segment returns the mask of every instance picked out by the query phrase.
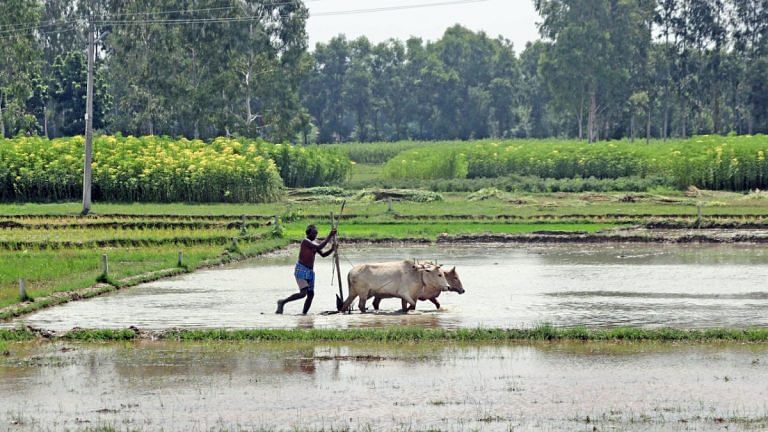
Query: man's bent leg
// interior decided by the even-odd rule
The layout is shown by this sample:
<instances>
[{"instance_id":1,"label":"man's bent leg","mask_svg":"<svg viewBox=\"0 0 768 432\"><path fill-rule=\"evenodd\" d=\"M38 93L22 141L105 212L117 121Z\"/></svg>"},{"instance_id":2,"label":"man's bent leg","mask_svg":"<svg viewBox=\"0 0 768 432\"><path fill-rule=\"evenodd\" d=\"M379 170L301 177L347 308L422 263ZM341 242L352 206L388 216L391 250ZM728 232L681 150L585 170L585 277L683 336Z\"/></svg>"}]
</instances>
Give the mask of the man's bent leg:
<instances>
[{"instance_id":1,"label":"man's bent leg","mask_svg":"<svg viewBox=\"0 0 768 432\"><path fill-rule=\"evenodd\" d=\"M292 295L285 299L281 300L277 302L278 307L276 313L278 314L282 314L284 305L287 303L301 299L307 296L308 289L304 288L298 293Z\"/></svg>"},{"instance_id":2,"label":"man's bent leg","mask_svg":"<svg viewBox=\"0 0 768 432\"><path fill-rule=\"evenodd\" d=\"M307 290L305 304L304 302L303 313L305 316L308 312L311 306L314 296L314 291L311 291Z\"/></svg>"}]
</instances>

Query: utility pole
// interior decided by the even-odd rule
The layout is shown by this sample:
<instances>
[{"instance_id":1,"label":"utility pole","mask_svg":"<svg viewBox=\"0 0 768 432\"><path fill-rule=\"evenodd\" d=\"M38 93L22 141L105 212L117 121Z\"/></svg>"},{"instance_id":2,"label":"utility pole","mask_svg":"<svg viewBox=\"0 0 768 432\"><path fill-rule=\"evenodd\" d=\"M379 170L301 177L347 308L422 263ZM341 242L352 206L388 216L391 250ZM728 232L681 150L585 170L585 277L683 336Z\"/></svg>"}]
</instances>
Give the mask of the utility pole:
<instances>
[{"instance_id":1,"label":"utility pole","mask_svg":"<svg viewBox=\"0 0 768 432\"><path fill-rule=\"evenodd\" d=\"M92 127L93 111L94 59L95 51L93 13L92 8L89 12L88 32L87 69L87 92L85 122L85 149L84 166L83 189L83 208L81 214L86 215L90 212L92 197L92 169L93 135Z\"/></svg>"}]
</instances>

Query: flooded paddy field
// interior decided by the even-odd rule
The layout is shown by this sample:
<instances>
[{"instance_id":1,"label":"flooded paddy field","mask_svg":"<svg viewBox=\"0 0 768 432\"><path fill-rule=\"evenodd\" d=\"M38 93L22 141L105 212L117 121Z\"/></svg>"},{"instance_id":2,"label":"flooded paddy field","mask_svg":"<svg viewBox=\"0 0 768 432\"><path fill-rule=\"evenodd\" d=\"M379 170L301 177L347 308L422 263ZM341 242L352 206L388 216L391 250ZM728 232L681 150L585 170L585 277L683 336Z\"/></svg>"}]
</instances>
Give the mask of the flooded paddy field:
<instances>
[{"instance_id":1,"label":"flooded paddy field","mask_svg":"<svg viewBox=\"0 0 768 432\"><path fill-rule=\"evenodd\" d=\"M318 258L316 296L310 316L300 316L301 301L289 304L283 317L274 314L276 300L296 291L292 274L296 251L294 247L270 256L227 267L204 271L146 284L102 297L45 310L4 325L15 326L24 323L37 328L62 331L74 328L123 328L134 326L145 329L192 328L329 328L380 327L400 325L443 328L518 328L550 323L556 326L585 326L599 328L623 326L695 328L768 326L768 291L764 288L768 270L768 253L765 247L746 245L555 245L503 245L486 244L463 246L348 246L343 249L342 272L345 276L353 264L414 258L435 261L457 268L467 294L445 293L439 297L443 309L437 310L430 302L420 302L417 313L399 314L399 300L383 300L382 311L376 313L326 316L320 313L335 309L336 285L331 286L331 262Z\"/></svg>"},{"instance_id":2,"label":"flooded paddy field","mask_svg":"<svg viewBox=\"0 0 768 432\"><path fill-rule=\"evenodd\" d=\"M117 430L219 431L224 430L444 430L449 431L482 430L764 430L768 425L768 345L673 345L667 344L553 343L490 345L416 344L184 344L161 342L97 345L58 342L11 344L11 356L0 358L0 430L23 431L82 430L111 427Z\"/></svg>"}]
</instances>

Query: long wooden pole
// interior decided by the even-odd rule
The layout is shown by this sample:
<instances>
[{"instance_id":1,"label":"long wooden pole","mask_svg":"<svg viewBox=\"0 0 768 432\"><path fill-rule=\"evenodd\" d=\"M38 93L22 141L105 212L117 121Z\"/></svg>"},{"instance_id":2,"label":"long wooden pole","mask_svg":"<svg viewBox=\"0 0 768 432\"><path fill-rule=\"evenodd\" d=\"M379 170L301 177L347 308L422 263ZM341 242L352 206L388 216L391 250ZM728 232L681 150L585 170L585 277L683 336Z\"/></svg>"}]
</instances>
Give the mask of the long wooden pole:
<instances>
[{"instance_id":1,"label":"long wooden pole","mask_svg":"<svg viewBox=\"0 0 768 432\"><path fill-rule=\"evenodd\" d=\"M344 299L343 291L342 286L342 277L340 268L340 264L338 248L338 231L337 234L334 238L333 243L334 250L334 254L333 258L338 280L339 290L339 295L337 298L337 310L341 311L341 307L343 303ZM343 201L341 209L338 219L334 219L332 212L331 214L333 229L337 229L343 213L346 202L347 201Z\"/></svg>"},{"instance_id":2,"label":"long wooden pole","mask_svg":"<svg viewBox=\"0 0 768 432\"><path fill-rule=\"evenodd\" d=\"M81 214L86 215L90 212L92 196L92 169L93 135L92 127L93 117L93 84L95 46L94 37L94 27L91 10L89 17L87 60L87 87L86 91L85 138L84 172L83 183L83 206Z\"/></svg>"},{"instance_id":3,"label":"long wooden pole","mask_svg":"<svg viewBox=\"0 0 768 432\"><path fill-rule=\"evenodd\" d=\"M338 280L339 290L339 296L343 301L344 297L342 287L342 277L340 269L340 263L338 251L338 242L334 237L334 247L336 248L334 252L334 261Z\"/></svg>"}]
</instances>

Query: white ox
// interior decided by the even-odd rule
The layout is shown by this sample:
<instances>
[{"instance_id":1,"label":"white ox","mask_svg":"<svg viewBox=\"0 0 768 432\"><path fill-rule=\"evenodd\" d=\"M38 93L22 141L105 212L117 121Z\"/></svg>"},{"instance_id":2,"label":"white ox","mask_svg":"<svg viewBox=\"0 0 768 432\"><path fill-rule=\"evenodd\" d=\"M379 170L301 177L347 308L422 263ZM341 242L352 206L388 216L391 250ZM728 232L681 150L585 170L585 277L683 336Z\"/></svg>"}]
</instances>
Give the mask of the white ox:
<instances>
[{"instance_id":1,"label":"white ox","mask_svg":"<svg viewBox=\"0 0 768 432\"><path fill-rule=\"evenodd\" d=\"M348 277L349 296L341 307L342 312L348 310L355 299L359 297L359 309L365 313L365 304L368 298L378 296L384 298L396 297L402 299L405 303L403 311L407 313L408 305L415 307L418 298L423 289L445 291L449 290L450 286L442 269L432 265L417 264L412 261L395 262L374 264L364 264L356 266L349 272Z\"/></svg>"},{"instance_id":2,"label":"white ox","mask_svg":"<svg viewBox=\"0 0 768 432\"><path fill-rule=\"evenodd\" d=\"M449 291L455 292L459 294L464 294L465 292L463 285L456 270L455 266L451 270L443 272L450 286ZM436 289L425 286L423 286L420 292L417 300L424 301L428 300L432 302L437 309L441 309L441 305L437 299L443 291L440 289ZM379 306L384 296L376 295L373 302L373 306L375 310L379 310ZM407 308L405 302L403 299L402 304L403 309ZM431 265L440 268L440 265L426 264ZM414 310L416 308L411 305L410 310Z\"/></svg>"}]
</instances>

